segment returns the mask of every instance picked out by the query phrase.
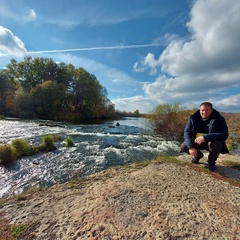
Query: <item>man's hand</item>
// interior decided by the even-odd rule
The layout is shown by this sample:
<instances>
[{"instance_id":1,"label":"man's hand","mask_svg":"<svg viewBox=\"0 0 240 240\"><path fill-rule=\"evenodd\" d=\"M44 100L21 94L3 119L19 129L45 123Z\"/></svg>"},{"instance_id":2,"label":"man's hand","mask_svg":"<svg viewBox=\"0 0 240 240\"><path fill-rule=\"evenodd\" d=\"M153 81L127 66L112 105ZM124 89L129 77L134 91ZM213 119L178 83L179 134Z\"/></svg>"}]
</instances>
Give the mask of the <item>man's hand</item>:
<instances>
[{"instance_id":1,"label":"man's hand","mask_svg":"<svg viewBox=\"0 0 240 240\"><path fill-rule=\"evenodd\" d=\"M203 136L200 136L196 138L194 142L200 145L200 144L205 142L205 140Z\"/></svg>"},{"instance_id":2,"label":"man's hand","mask_svg":"<svg viewBox=\"0 0 240 240\"><path fill-rule=\"evenodd\" d=\"M195 157L199 156L198 155L198 153L197 149L193 148L190 148L189 150L189 154Z\"/></svg>"}]
</instances>

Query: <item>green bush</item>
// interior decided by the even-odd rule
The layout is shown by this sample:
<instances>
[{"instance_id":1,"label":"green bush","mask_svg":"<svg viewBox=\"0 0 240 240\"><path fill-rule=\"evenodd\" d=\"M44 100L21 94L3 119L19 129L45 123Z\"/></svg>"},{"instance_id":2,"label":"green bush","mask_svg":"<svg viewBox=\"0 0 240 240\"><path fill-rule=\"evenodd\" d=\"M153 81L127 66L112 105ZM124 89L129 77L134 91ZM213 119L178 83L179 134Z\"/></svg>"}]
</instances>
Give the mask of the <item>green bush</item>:
<instances>
[{"instance_id":1,"label":"green bush","mask_svg":"<svg viewBox=\"0 0 240 240\"><path fill-rule=\"evenodd\" d=\"M70 147L74 146L74 141L69 137L68 137L64 140L65 144L65 147Z\"/></svg>"},{"instance_id":2,"label":"green bush","mask_svg":"<svg viewBox=\"0 0 240 240\"><path fill-rule=\"evenodd\" d=\"M29 155L33 154L34 151L33 148L27 140L23 139L15 139L12 141L12 145L15 149L17 154L17 157Z\"/></svg>"},{"instance_id":3,"label":"green bush","mask_svg":"<svg viewBox=\"0 0 240 240\"><path fill-rule=\"evenodd\" d=\"M14 139L11 144L7 144L0 146L0 164L4 165L11 162L15 161L18 158L25 155L30 155L34 153L34 149L33 148L27 140L21 139Z\"/></svg>"},{"instance_id":4,"label":"green bush","mask_svg":"<svg viewBox=\"0 0 240 240\"><path fill-rule=\"evenodd\" d=\"M4 165L8 163L12 162L17 159L17 153L15 149L9 144L5 144L5 145L0 146L0 163Z\"/></svg>"},{"instance_id":5,"label":"green bush","mask_svg":"<svg viewBox=\"0 0 240 240\"><path fill-rule=\"evenodd\" d=\"M39 147L39 150L44 151L51 151L56 149L55 145L54 144L54 136L52 135L47 135L42 138L42 143Z\"/></svg>"},{"instance_id":6,"label":"green bush","mask_svg":"<svg viewBox=\"0 0 240 240\"><path fill-rule=\"evenodd\" d=\"M7 144L3 145L0 146L0 164L5 165L8 163L15 161L19 157L32 155L38 152L39 151L51 151L56 149L56 148L54 144L55 138L53 135L47 135L42 138L42 143L38 146L32 146L27 140L23 139L14 139L11 144ZM70 145L70 141L68 144Z\"/></svg>"}]
</instances>

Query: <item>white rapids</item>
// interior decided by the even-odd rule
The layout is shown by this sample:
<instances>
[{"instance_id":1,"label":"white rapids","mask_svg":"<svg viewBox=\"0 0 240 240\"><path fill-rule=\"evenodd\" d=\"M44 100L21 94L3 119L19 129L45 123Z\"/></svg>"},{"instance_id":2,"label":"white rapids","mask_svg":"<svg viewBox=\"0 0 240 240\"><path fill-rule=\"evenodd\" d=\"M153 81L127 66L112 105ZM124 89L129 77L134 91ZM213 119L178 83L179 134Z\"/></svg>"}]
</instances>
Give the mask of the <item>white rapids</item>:
<instances>
[{"instance_id":1,"label":"white rapids","mask_svg":"<svg viewBox=\"0 0 240 240\"><path fill-rule=\"evenodd\" d=\"M95 124L83 124L55 123L46 121L44 122L36 120L20 120L16 119L0 120L0 144L5 144L16 138L21 138L26 139L34 145L39 144L42 140L42 136L50 134L56 134L61 136L61 140L55 143L57 150L50 152L42 152L29 157L23 157L7 167L0 166L0 197L5 197L22 192L23 190L32 186L50 186L56 183L62 183L76 176L83 176L97 172L112 166L128 164L128 163L154 159L158 155L176 155L179 151L179 143L174 141L167 141L152 134L147 127L146 120L139 118L126 118L125 120L113 121L107 123ZM66 148L63 141L67 137L72 138L75 144L74 147ZM120 125L116 126L117 121Z\"/></svg>"}]
</instances>

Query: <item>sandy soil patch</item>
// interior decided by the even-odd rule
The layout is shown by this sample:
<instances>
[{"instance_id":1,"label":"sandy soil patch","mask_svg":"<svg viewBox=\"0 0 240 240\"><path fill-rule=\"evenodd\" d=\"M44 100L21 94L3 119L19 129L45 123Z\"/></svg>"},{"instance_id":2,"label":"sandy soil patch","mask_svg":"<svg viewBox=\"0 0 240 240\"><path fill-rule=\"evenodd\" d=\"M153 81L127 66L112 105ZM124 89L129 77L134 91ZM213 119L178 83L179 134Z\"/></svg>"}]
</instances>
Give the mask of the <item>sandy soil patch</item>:
<instances>
[{"instance_id":1,"label":"sandy soil patch","mask_svg":"<svg viewBox=\"0 0 240 240\"><path fill-rule=\"evenodd\" d=\"M11 224L32 226L27 235L20 235L21 239L52 239L56 240L95 239L137 239L230 239L235 240L240 239L240 184L236 185L231 184L225 179L220 179L213 176L222 174L192 169L192 165L183 165L160 161L154 161L143 167L136 166L116 167L88 177L83 181L78 181L55 186L42 192L27 195L25 200L20 201L15 198L2 205L0 211L2 219L9 220ZM179 156L179 161L189 161L189 156ZM216 169L221 170L221 164ZM202 168L201 164L196 168Z\"/></svg>"}]
</instances>

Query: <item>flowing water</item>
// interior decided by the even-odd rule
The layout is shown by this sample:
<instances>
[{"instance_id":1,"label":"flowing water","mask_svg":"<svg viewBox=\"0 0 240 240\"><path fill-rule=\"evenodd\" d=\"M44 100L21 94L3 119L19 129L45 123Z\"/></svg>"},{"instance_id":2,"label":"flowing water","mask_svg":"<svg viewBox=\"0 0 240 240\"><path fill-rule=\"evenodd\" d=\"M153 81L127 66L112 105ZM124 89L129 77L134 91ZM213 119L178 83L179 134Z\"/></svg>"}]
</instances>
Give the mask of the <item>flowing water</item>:
<instances>
[{"instance_id":1,"label":"flowing water","mask_svg":"<svg viewBox=\"0 0 240 240\"><path fill-rule=\"evenodd\" d=\"M22 192L23 190L32 186L50 186L56 183L62 183L76 176L83 176L98 172L111 166L122 165L133 162L149 159L153 159L158 155L176 155L179 151L179 143L174 141L167 141L152 134L148 127L147 120L142 118L126 118L123 120L115 121L111 121L103 123L81 124L60 123L33 121L11 119L7 120L0 120L0 145L17 138L21 138L26 139L34 145L39 145L42 141L42 137L49 134L56 134L61 136L61 140L55 143L57 149L51 152L42 152L32 156L21 158L7 167L0 166L0 197L5 197ZM75 143L74 147L64 147L64 139L69 136ZM116 126L117 121L120 125Z\"/></svg>"}]
</instances>

